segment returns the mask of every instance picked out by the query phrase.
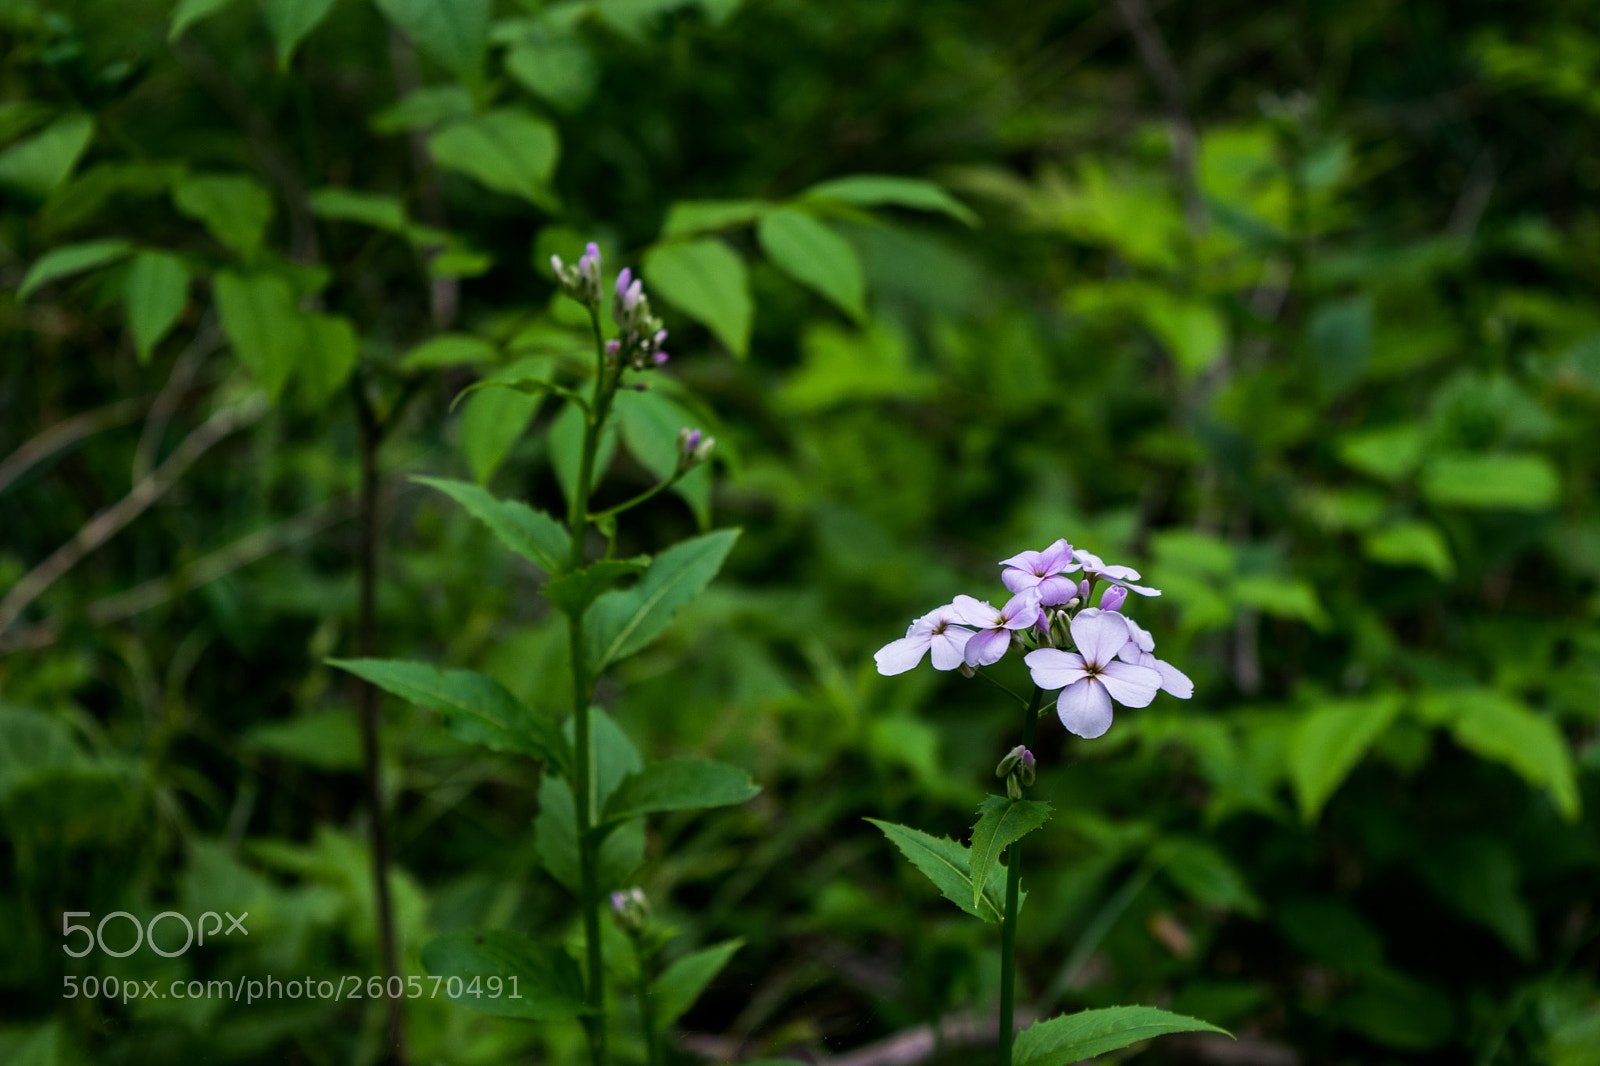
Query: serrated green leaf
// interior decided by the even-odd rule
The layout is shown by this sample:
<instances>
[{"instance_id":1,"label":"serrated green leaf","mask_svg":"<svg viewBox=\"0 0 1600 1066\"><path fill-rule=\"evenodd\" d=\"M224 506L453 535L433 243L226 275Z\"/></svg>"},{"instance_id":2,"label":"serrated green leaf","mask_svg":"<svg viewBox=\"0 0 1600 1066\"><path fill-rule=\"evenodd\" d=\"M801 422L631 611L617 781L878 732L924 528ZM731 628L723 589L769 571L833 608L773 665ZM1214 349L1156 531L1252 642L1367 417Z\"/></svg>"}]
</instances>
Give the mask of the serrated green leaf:
<instances>
[{"instance_id":1,"label":"serrated green leaf","mask_svg":"<svg viewBox=\"0 0 1600 1066\"><path fill-rule=\"evenodd\" d=\"M123 297L129 328L134 338L139 362L147 363L154 347L175 325L186 303L190 275L180 258L164 252L146 251L135 256L124 281Z\"/></svg>"},{"instance_id":2,"label":"serrated green leaf","mask_svg":"<svg viewBox=\"0 0 1600 1066\"><path fill-rule=\"evenodd\" d=\"M489 528L505 546L554 575L564 572L571 547L569 534L555 519L518 501L498 499L480 486L455 480L418 477L412 479L448 495Z\"/></svg>"},{"instance_id":3,"label":"serrated green leaf","mask_svg":"<svg viewBox=\"0 0 1600 1066\"><path fill-rule=\"evenodd\" d=\"M605 593L592 605L584 617L591 667L596 673L607 665L642 649L666 630L676 612L697 597L714 578L740 531L728 528L680 542L658 555L634 587Z\"/></svg>"},{"instance_id":4,"label":"serrated green leaf","mask_svg":"<svg viewBox=\"0 0 1600 1066\"><path fill-rule=\"evenodd\" d=\"M803 212L789 208L782 208L763 214L757 225L758 240L764 253L784 273L821 295L858 322L865 319L865 283L860 261L851 245L823 222Z\"/></svg>"},{"instance_id":5,"label":"serrated green leaf","mask_svg":"<svg viewBox=\"0 0 1600 1066\"><path fill-rule=\"evenodd\" d=\"M545 1021L572 1019L588 1013L581 972L576 962L558 947L540 944L525 936L511 932L462 930L433 939L421 951L425 972L446 978L439 988L451 1001L489 1015ZM485 982L492 977L500 978L501 994L493 996ZM466 991L476 983L482 994ZM513 998L512 977L517 982ZM460 985L448 979L460 977Z\"/></svg>"},{"instance_id":6,"label":"serrated green leaf","mask_svg":"<svg viewBox=\"0 0 1600 1066\"><path fill-rule=\"evenodd\" d=\"M289 284L282 278L272 274L242 275L222 270L213 278L213 291L223 330L240 360L255 376L271 399L276 400L294 369L299 354L298 329L285 329L285 324L300 318Z\"/></svg>"},{"instance_id":7,"label":"serrated green leaf","mask_svg":"<svg viewBox=\"0 0 1600 1066\"><path fill-rule=\"evenodd\" d=\"M658 245L645 255L642 268L650 289L680 311L706 326L739 358L747 355L753 315L753 307L745 264L738 254L718 239L700 239Z\"/></svg>"},{"instance_id":8,"label":"serrated green leaf","mask_svg":"<svg viewBox=\"0 0 1600 1066\"><path fill-rule=\"evenodd\" d=\"M276 47L277 65L280 73L287 71L296 48L323 20L331 9L335 0L263 0L264 14Z\"/></svg>"},{"instance_id":9,"label":"serrated green leaf","mask_svg":"<svg viewBox=\"0 0 1600 1066\"><path fill-rule=\"evenodd\" d=\"M557 202L549 187L559 156L559 139L554 126L527 111L515 108L503 108L447 125L429 138L429 149L439 167L467 175L495 191L522 197L537 206L551 211Z\"/></svg>"},{"instance_id":10,"label":"serrated green leaf","mask_svg":"<svg viewBox=\"0 0 1600 1066\"><path fill-rule=\"evenodd\" d=\"M488 36L492 0L377 0L378 7L393 24L408 36L417 47L466 82L473 83L480 77Z\"/></svg>"},{"instance_id":11,"label":"serrated green leaf","mask_svg":"<svg viewBox=\"0 0 1600 1066\"><path fill-rule=\"evenodd\" d=\"M38 133L12 145L0 153L0 186L9 186L42 198L66 180L93 138L95 123L91 116L81 113L73 113L60 118Z\"/></svg>"},{"instance_id":12,"label":"serrated green leaf","mask_svg":"<svg viewBox=\"0 0 1600 1066\"><path fill-rule=\"evenodd\" d=\"M234 0L180 0L173 14L168 36L168 41L175 41L191 24L215 14L230 4Z\"/></svg>"},{"instance_id":13,"label":"serrated green leaf","mask_svg":"<svg viewBox=\"0 0 1600 1066\"><path fill-rule=\"evenodd\" d=\"M678 758L651 762L622 782L606 803L602 823L614 823L653 813L681 810L693 810L734 805L747 801L760 791L744 770L715 760L692 758Z\"/></svg>"},{"instance_id":14,"label":"serrated green leaf","mask_svg":"<svg viewBox=\"0 0 1600 1066\"><path fill-rule=\"evenodd\" d=\"M1314 822L1323 806L1353 769L1371 745L1388 726L1400 708L1402 699L1395 693L1382 693L1372 697L1325 702L1314 706L1304 714L1289 741L1287 756L1289 774L1304 821Z\"/></svg>"},{"instance_id":15,"label":"serrated green leaf","mask_svg":"<svg viewBox=\"0 0 1600 1066\"><path fill-rule=\"evenodd\" d=\"M987 796L979 808L980 817L972 831L972 846L969 854L970 870L969 880L973 886L972 901L975 908L981 904L982 886L995 868L1003 851L1028 833L1041 827L1050 817L1051 805L1045 801L1013 800L997 796Z\"/></svg>"},{"instance_id":16,"label":"serrated green leaf","mask_svg":"<svg viewBox=\"0 0 1600 1066\"><path fill-rule=\"evenodd\" d=\"M1014 1049L1014 1063L1018 1066L1064 1066L1092 1058L1156 1036L1181 1032L1210 1032L1232 1037L1227 1031L1200 1020L1145 1006L1120 1006L1085 1011L1037 1022L1018 1035Z\"/></svg>"},{"instance_id":17,"label":"serrated green leaf","mask_svg":"<svg viewBox=\"0 0 1600 1066\"><path fill-rule=\"evenodd\" d=\"M24 301L38 288L53 281L107 265L125 257L133 250L129 241L118 239L103 239L58 247L44 254L27 271L17 291L17 301Z\"/></svg>"},{"instance_id":18,"label":"serrated green leaf","mask_svg":"<svg viewBox=\"0 0 1600 1066\"><path fill-rule=\"evenodd\" d=\"M669 209L661 234L663 239L679 238L741 226L757 221L775 205L757 200L692 200L675 202Z\"/></svg>"},{"instance_id":19,"label":"serrated green leaf","mask_svg":"<svg viewBox=\"0 0 1600 1066\"><path fill-rule=\"evenodd\" d=\"M671 1027L698 999L705 989L745 942L740 937L709 947L677 959L658 975L649 987L657 1024L665 1029Z\"/></svg>"},{"instance_id":20,"label":"serrated green leaf","mask_svg":"<svg viewBox=\"0 0 1600 1066\"><path fill-rule=\"evenodd\" d=\"M965 847L947 838L937 838L913 828L869 818L865 819L881 830L909 861L928 877L944 896L965 912L991 924L1002 923L1004 915L1004 873L999 866L992 867L981 897L974 894L970 870L970 853ZM1024 895L1019 894L1019 911Z\"/></svg>"},{"instance_id":21,"label":"serrated green leaf","mask_svg":"<svg viewBox=\"0 0 1600 1066\"><path fill-rule=\"evenodd\" d=\"M220 243L231 249L247 262L253 259L259 249L273 212L272 201L265 188L253 178L242 175L190 175L178 180L172 188L172 201L179 212L202 223Z\"/></svg>"},{"instance_id":22,"label":"serrated green leaf","mask_svg":"<svg viewBox=\"0 0 1600 1066\"><path fill-rule=\"evenodd\" d=\"M470 670L441 670L428 664L391 660L364 659L360 660L329 660L330 665L346 670L407 701L442 714L453 736L491 748L547 760L558 773L572 765L572 749L557 724L522 704L493 679Z\"/></svg>"},{"instance_id":23,"label":"serrated green leaf","mask_svg":"<svg viewBox=\"0 0 1600 1066\"><path fill-rule=\"evenodd\" d=\"M977 226L978 218L970 209L939 186L929 181L901 176L864 174L844 177L823 182L805 191L802 196L809 199L830 199L863 206L896 206L945 214L969 226Z\"/></svg>"},{"instance_id":24,"label":"serrated green leaf","mask_svg":"<svg viewBox=\"0 0 1600 1066\"><path fill-rule=\"evenodd\" d=\"M1560 500L1560 478L1553 464L1546 456L1535 454L1502 454L1468 455L1439 455L1424 466L1421 481L1422 492L1431 502L1443 506L1520 511L1543 511L1555 506Z\"/></svg>"}]
</instances>

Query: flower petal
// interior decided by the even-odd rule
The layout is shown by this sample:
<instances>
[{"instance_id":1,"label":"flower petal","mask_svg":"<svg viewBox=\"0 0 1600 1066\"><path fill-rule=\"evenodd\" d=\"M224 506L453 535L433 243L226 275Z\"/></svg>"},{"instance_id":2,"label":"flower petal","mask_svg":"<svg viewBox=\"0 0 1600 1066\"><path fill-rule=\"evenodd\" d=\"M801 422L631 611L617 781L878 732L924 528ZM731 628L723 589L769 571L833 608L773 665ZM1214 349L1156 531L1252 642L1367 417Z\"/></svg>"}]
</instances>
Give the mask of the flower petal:
<instances>
[{"instance_id":1,"label":"flower petal","mask_svg":"<svg viewBox=\"0 0 1600 1066\"><path fill-rule=\"evenodd\" d=\"M1163 660L1155 660L1152 664L1162 678L1161 689L1178 698L1187 699L1192 697L1194 689L1193 682L1181 671Z\"/></svg>"},{"instance_id":2,"label":"flower petal","mask_svg":"<svg viewBox=\"0 0 1600 1066\"><path fill-rule=\"evenodd\" d=\"M1152 652L1154 648L1154 640L1150 633L1130 618L1124 617L1131 640L1136 644L1139 651L1144 652ZM1128 660L1137 663L1139 659L1132 659Z\"/></svg>"},{"instance_id":3,"label":"flower petal","mask_svg":"<svg viewBox=\"0 0 1600 1066\"><path fill-rule=\"evenodd\" d=\"M909 636L891 642L877 651L874 656L879 673L885 676L892 676L909 671L919 664L924 654L929 650L930 640L928 636Z\"/></svg>"},{"instance_id":4,"label":"flower petal","mask_svg":"<svg viewBox=\"0 0 1600 1066\"><path fill-rule=\"evenodd\" d=\"M1040 591L1042 606L1056 606L1063 605L1079 594L1078 584L1070 578L1058 575L1053 575L1040 580L1037 586Z\"/></svg>"},{"instance_id":5,"label":"flower petal","mask_svg":"<svg viewBox=\"0 0 1600 1066\"><path fill-rule=\"evenodd\" d=\"M987 666L997 662L1004 654L1010 643L1010 633L1004 629L987 629L972 635L967 641L964 650L964 662L970 666Z\"/></svg>"},{"instance_id":6,"label":"flower petal","mask_svg":"<svg viewBox=\"0 0 1600 1066\"><path fill-rule=\"evenodd\" d=\"M1130 582L1114 579L1107 579L1112 581L1116 584L1140 595L1150 597L1158 597L1162 594L1161 591L1152 587L1141 586Z\"/></svg>"},{"instance_id":7,"label":"flower petal","mask_svg":"<svg viewBox=\"0 0 1600 1066\"><path fill-rule=\"evenodd\" d=\"M1088 663L1100 666L1112 662L1130 638L1125 618L1117 613L1091 608L1080 611L1071 621L1070 629L1074 645Z\"/></svg>"},{"instance_id":8,"label":"flower petal","mask_svg":"<svg viewBox=\"0 0 1600 1066\"><path fill-rule=\"evenodd\" d=\"M1029 571L1015 568L1008 568L1002 571L1002 581L1008 590L1014 593L1018 593L1039 583L1039 578Z\"/></svg>"},{"instance_id":9,"label":"flower petal","mask_svg":"<svg viewBox=\"0 0 1600 1066\"><path fill-rule=\"evenodd\" d=\"M1057 702L1058 716L1067 730L1087 740L1102 736L1109 728L1113 719L1112 701L1105 687L1095 679L1086 677L1069 686L1061 692Z\"/></svg>"},{"instance_id":10,"label":"flower petal","mask_svg":"<svg viewBox=\"0 0 1600 1066\"><path fill-rule=\"evenodd\" d=\"M1111 697L1127 707L1144 707L1150 705L1161 686L1161 676L1156 670L1149 667L1117 661L1105 665L1097 679L1104 684Z\"/></svg>"},{"instance_id":11,"label":"flower petal","mask_svg":"<svg viewBox=\"0 0 1600 1066\"><path fill-rule=\"evenodd\" d=\"M951 670L963 665L965 646L973 634L970 630L952 626L935 635L931 639L931 661L936 670Z\"/></svg>"},{"instance_id":12,"label":"flower petal","mask_svg":"<svg viewBox=\"0 0 1600 1066\"><path fill-rule=\"evenodd\" d=\"M1004 628L1013 630L1027 628L1038 622L1040 597L1037 587L1032 589L1024 589L1009 600L999 613L1000 621Z\"/></svg>"},{"instance_id":13,"label":"flower petal","mask_svg":"<svg viewBox=\"0 0 1600 1066\"><path fill-rule=\"evenodd\" d=\"M1045 574L1063 573L1078 569L1078 564L1074 563L1072 546L1062 537L1038 554L1038 570Z\"/></svg>"},{"instance_id":14,"label":"flower petal","mask_svg":"<svg viewBox=\"0 0 1600 1066\"><path fill-rule=\"evenodd\" d=\"M1100 566L1100 572L1107 578L1118 581L1136 581L1140 579L1140 572L1130 567L1117 565Z\"/></svg>"},{"instance_id":15,"label":"flower petal","mask_svg":"<svg viewBox=\"0 0 1600 1066\"><path fill-rule=\"evenodd\" d=\"M1034 682L1040 689L1053 690L1067 686L1087 676L1083 658L1078 654L1051 648L1041 648L1028 653L1024 659L1030 670Z\"/></svg>"},{"instance_id":16,"label":"flower petal","mask_svg":"<svg viewBox=\"0 0 1600 1066\"><path fill-rule=\"evenodd\" d=\"M1001 567L1010 567L1022 570L1031 575L1035 569L1035 562L1040 558L1040 553L1028 549L1000 562Z\"/></svg>"},{"instance_id":17,"label":"flower petal","mask_svg":"<svg viewBox=\"0 0 1600 1066\"><path fill-rule=\"evenodd\" d=\"M988 628L997 625L1000 620L1000 612L990 604L966 595L957 595L951 605L951 619L962 624L979 628Z\"/></svg>"},{"instance_id":18,"label":"flower petal","mask_svg":"<svg viewBox=\"0 0 1600 1066\"><path fill-rule=\"evenodd\" d=\"M1100 609L1110 611L1120 611L1127 597L1127 591L1123 588L1114 584L1108 584L1102 593L1099 604Z\"/></svg>"}]
</instances>

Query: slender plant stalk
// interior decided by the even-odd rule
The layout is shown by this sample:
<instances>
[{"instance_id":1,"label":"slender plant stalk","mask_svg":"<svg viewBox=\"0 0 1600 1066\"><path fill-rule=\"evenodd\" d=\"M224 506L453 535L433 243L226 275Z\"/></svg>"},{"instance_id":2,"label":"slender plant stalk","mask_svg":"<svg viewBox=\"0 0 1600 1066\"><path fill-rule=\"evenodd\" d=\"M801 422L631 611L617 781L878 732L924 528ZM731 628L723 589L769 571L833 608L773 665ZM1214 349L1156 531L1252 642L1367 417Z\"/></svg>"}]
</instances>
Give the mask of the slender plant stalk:
<instances>
[{"instance_id":1,"label":"slender plant stalk","mask_svg":"<svg viewBox=\"0 0 1600 1066\"><path fill-rule=\"evenodd\" d=\"M582 909L588 984L586 1001L594 1013L585 1020L592 1066L603 1066L606 1061L605 987L601 937L597 850L590 834L595 814L592 808L590 710L594 681L588 666L582 617L577 615L568 620L574 689L575 767L573 785L578 831L580 878L580 905ZM569 564L574 570L582 566L589 521L588 506L600 436L616 384L608 370L598 309L589 309L596 347L596 377L593 397L586 418L577 482L569 504L568 521L572 540Z\"/></svg>"},{"instance_id":2,"label":"slender plant stalk","mask_svg":"<svg viewBox=\"0 0 1600 1066\"><path fill-rule=\"evenodd\" d=\"M654 1005L650 993L649 959L640 933L635 933L632 938L635 950L637 969L637 980L636 993L640 1007L641 1024L646 1050L647 1066L660 1066L660 1055L657 1040Z\"/></svg>"},{"instance_id":3,"label":"slender plant stalk","mask_svg":"<svg viewBox=\"0 0 1600 1066\"><path fill-rule=\"evenodd\" d=\"M1020 886L1020 840L1008 846L1005 908L1002 930L1002 964L998 1039L999 1051L998 1066L1011 1066L1015 1036L1015 957L1016 931ZM1037 721L1044 696L1043 690L1036 688L1033 697L1023 710L1023 746L1031 749L1034 742Z\"/></svg>"},{"instance_id":4,"label":"slender plant stalk","mask_svg":"<svg viewBox=\"0 0 1600 1066\"><path fill-rule=\"evenodd\" d=\"M367 681L357 679L357 703L362 737L365 796L368 808L377 927L387 990L393 978L400 974L388 875L389 861L386 818L382 792L377 689ZM359 582L358 655L365 659L375 654L375 643L379 486L377 455L384 430L364 392L359 375L351 383L356 402L361 441ZM388 1003L388 1061L400 1066L408 1062L402 998L390 997Z\"/></svg>"}]
</instances>

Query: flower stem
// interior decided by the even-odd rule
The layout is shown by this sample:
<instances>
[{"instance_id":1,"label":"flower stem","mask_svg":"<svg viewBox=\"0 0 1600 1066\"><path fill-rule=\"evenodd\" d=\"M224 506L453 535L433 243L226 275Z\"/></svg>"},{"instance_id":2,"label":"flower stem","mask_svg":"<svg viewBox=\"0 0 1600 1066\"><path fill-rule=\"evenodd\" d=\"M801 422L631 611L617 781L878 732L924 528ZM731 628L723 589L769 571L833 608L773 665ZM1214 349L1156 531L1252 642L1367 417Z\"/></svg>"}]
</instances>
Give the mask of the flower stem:
<instances>
[{"instance_id":1,"label":"flower stem","mask_svg":"<svg viewBox=\"0 0 1600 1066\"><path fill-rule=\"evenodd\" d=\"M583 918L587 978L586 1001L593 1013L584 1019L592 1066L606 1066L605 974L601 937L597 850L590 832L594 818L591 790L591 737L590 706L594 683L587 661L583 618L569 617L568 626L574 688L574 770L572 783L578 832L580 902ZM570 570L582 567L589 523L588 507L599 440L615 388L605 358L603 333L597 308L589 309L596 344L596 375L593 399L587 411L578 476L567 515L571 536Z\"/></svg>"},{"instance_id":2,"label":"flower stem","mask_svg":"<svg viewBox=\"0 0 1600 1066\"><path fill-rule=\"evenodd\" d=\"M637 965L637 995L641 1017L641 1026L646 1050L647 1066L659 1066L660 1058L656 1031L654 1006L650 993L649 953L645 949L639 932L632 935Z\"/></svg>"},{"instance_id":3,"label":"flower stem","mask_svg":"<svg viewBox=\"0 0 1600 1066\"><path fill-rule=\"evenodd\" d=\"M999 1015L999 1066L1011 1066L1015 1039L1015 954L1017 918L1020 889L1020 841L1011 844L1007 850L1007 866L1005 911L1002 925L1000 1010ZM1033 746L1039 712L1045 693L1036 687L1031 701L1025 705L1023 724L1023 747Z\"/></svg>"}]
</instances>

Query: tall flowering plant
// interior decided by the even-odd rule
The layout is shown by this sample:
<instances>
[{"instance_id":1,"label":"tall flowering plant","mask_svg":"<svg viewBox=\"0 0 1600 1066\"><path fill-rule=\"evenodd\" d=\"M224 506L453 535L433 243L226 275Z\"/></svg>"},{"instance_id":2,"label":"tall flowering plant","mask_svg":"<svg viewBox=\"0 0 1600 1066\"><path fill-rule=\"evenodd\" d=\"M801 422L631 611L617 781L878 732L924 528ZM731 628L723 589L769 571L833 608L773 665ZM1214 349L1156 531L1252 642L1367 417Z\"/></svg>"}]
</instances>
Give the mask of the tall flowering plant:
<instances>
[{"instance_id":1,"label":"tall flowering plant","mask_svg":"<svg viewBox=\"0 0 1600 1066\"><path fill-rule=\"evenodd\" d=\"M544 1021L578 1019L584 1027L591 1066L607 1064L612 1027L607 991L611 980L630 973L637 977L642 1032L625 1035L641 1044L646 1062L659 1062L660 1031L688 1008L740 944L736 940L697 951L654 974L654 954L668 932L652 922L644 893L626 882L642 861L646 815L741 803L758 791L742 770L710 759L682 758L646 762L594 700L597 680L610 665L643 649L666 629L675 613L708 586L739 533L725 529L686 539L652 556L616 557L620 518L674 485L707 460L715 443L698 428L683 426L658 483L608 508L594 507L601 455L619 395L651 389L652 378L668 361L664 324L654 315L641 281L625 268L606 286L599 247L591 242L575 264L551 259L560 290L586 310L593 342L593 363L584 377L493 377L478 384L558 397L582 417L581 446L563 521L519 501L498 499L476 484L435 478L416 479L451 497L513 550L547 573L543 596L566 623L572 678L571 715L563 721L550 719L483 674L413 662L367 659L336 664L407 700L438 712L456 738L543 761L536 839L544 870L575 895L581 918L582 962L558 946L504 930L467 930L437 938L421 950L424 971L451 979L444 986L452 999L487 1013ZM607 911L635 944L633 966L606 957L601 918Z\"/></svg>"},{"instance_id":2,"label":"tall flowering plant","mask_svg":"<svg viewBox=\"0 0 1600 1066\"><path fill-rule=\"evenodd\" d=\"M911 622L904 637L887 643L874 655L879 672L889 677L910 671L927 659L935 669L986 678L1021 706L1020 741L1000 759L995 776L1004 781L1005 794L984 798L968 847L903 825L872 821L962 911L1001 927L1001 981L998 1038L1000 1066L1063 1066L1164 1033L1216 1029L1204 1022L1147 1007L1117 1007L1065 1015L1039 1022L1018 1035L1015 1026L1015 949L1018 914L1022 902L1020 841L1046 823L1052 810L1048 801L1027 798L1036 778L1035 729L1050 693L1055 693L1055 710L1066 730L1086 740L1101 737L1112 727L1115 707L1145 708L1162 692L1188 700L1194 685L1177 667L1155 657L1153 636L1125 613L1131 598L1157 597L1160 591L1137 583L1142 575L1130 567L1113 565L1060 539L1041 551L1025 551L1001 562L1001 580L1010 595L1001 607L964 594ZM1033 683L1032 696L1022 696L985 672L1012 650L1022 654Z\"/></svg>"}]
</instances>

